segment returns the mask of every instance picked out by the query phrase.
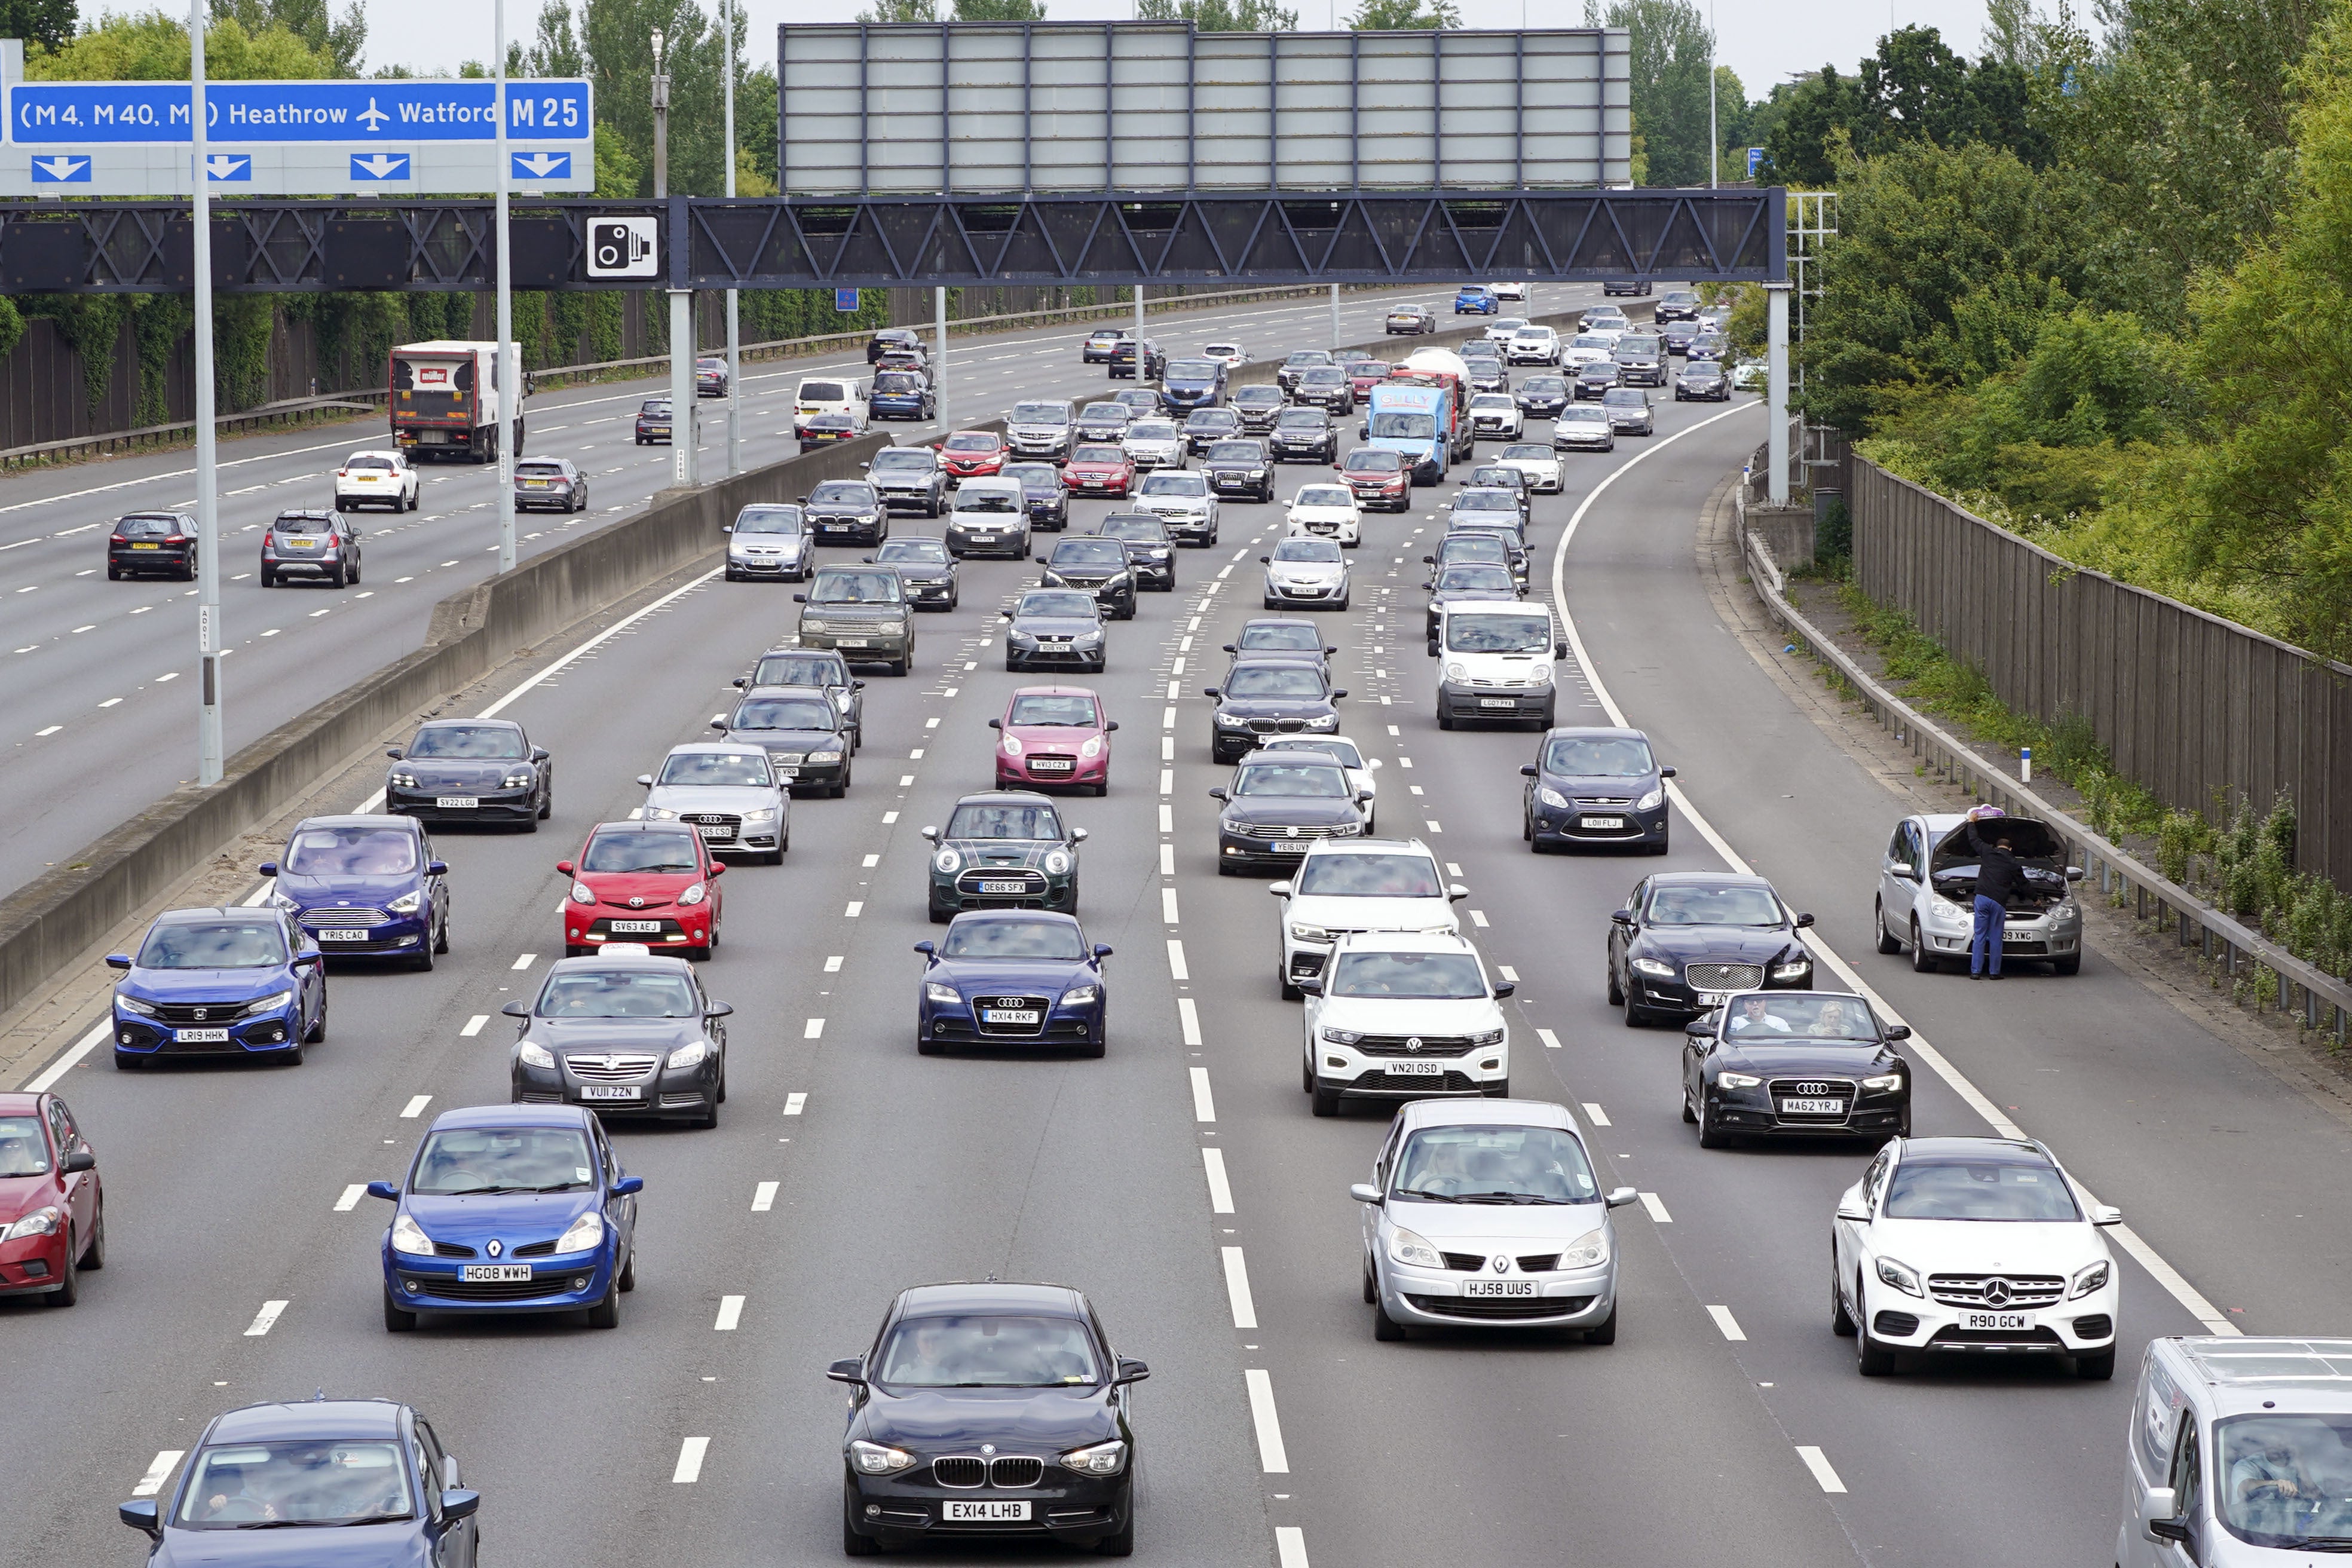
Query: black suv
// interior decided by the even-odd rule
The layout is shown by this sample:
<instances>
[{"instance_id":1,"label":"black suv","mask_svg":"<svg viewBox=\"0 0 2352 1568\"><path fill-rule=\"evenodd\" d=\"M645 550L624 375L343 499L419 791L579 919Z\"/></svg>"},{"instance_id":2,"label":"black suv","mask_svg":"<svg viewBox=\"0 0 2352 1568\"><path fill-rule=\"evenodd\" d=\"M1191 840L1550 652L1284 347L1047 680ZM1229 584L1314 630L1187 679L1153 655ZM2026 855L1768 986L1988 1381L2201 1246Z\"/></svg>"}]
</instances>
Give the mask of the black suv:
<instances>
[{"instance_id":1,"label":"black suv","mask_svg":"<svg viewBox=\"0 0 2352 1568\"><path fill-rule=\"evenodd\" d=\"M1124 339L1111 350L1108 359L1108 377L1111 379L1137 378L1137 342L1132 337ZM1167 357L1154 340L1142 339L1142 380L1159 380L1164 374Z\"/></svg>"},{"instance_id":2,"label":"black suv","mask_svg":"<svg viewBox=\"0 0 2352 1568\"><path fill-rule=\"evenodd\" d=\"M1000 471L999 477L1016 479L1022 486L1025 504L1033 531L1059 531L1068 527L1068 497L1058 469L1052 462L1008 462Z\"/></svg>"},{"instance_id":3,"label":"black suv","mask_svg":"<svg viewBox=\"0 0 2352 1568\"><path fill-rule=\"evenodd\" d=\"M1094 594L1107 616L1130 620L1136 614L1138 584L1124 541L1095 535L1070 535L1056 542L1052 553L1044 564L1039 586L1085 589Z\"/></svg>"},{"instance_id":4,"label":"black suv","mask_svg":"<svg viewBox=\"0 0 2352 1568\"><path fill-rule=\"evenodd\" d=\"M1274 498L1273 460L1262 438L1240 438L1217 441L1206 448L1202 467L1213 494L1245 496L1264 504Z\"/></svg>"},{"instance_id":5,"label":"black suv","mask_svg":"<svg viewBox=\"0 0 2352 1568\"><path fill-rule=\"evenodd\" d=\"M1172 592L1176 584L1173 541L1161 519L1157 514L1139 512L1114 512L1105 517L1095 531L1123 542L1139 588L1148 591Z\"/></svg>"},{"instance_id":6,"label":"black suv","mask_svg":"<svg viewBox=\"0 0 2352 1568\"><path fill-rule=\"evenodd\" d=\"M1276 462L1301 460L1337 465L1339 433L1328 412L1319 407L1299 406L1285 410L1276 421L1271 438L1272 455Z\"/></svg>"},{"instance_id":7,"label":"black suv","mask_svg":"<svg viewBox=\"0 0 2352 1568\"><path fill-rule=\"evenodd\" d=\"M1264 433L1275 427L1280 415L1288 405L1287 397L1279 387L1261 384L1242 387L1234 391L1227 403L1239 416L1242 430L1255 434Z\"/></svg>"},{"instance_id":8,"label":"black suv","mask_svg":"<svg viewBox=\"0 0 2352 1568\"><path fill-rule=\"evenodd\" d=\"M1345 368L1337 366L1308 366L1301 369L1290 390L1293 401L1300 405L1316 406L1343 416L1354 412L1355 401L1352 377Z\"/></svg>"}]
</instances>

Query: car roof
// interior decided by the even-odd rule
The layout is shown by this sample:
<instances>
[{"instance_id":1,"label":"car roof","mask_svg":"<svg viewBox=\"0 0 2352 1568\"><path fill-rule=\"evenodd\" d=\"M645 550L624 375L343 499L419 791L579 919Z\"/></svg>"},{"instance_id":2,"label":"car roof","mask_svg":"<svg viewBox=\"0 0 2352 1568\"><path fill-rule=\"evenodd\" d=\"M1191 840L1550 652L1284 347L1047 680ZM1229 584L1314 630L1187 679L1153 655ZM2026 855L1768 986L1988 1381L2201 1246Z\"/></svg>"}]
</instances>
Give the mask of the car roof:
<instances>
[{"instance_id":1,"label":"car roof","mask_svg":"<svg viewBox=\"0 0 2352 1568\"><path fill-rule=\"evenodd\" d=\"M1368 837L1318 838L1310 841L1302 858L1310 858L1321 854L1372 850L1383 853L1415 853L1436 858L1423 840L1412 839Z\"/></svg>"},{"instance_id":2,"label":"car roof","mask_svg":"<svg viewBox=\"0 0 2352 1568\"><path fill-rule=\"evenodd\" d=\"M403 1405L383 1399L322 1399L247 1405L216 1416L206 1436L213 1443L341 1438L395 1438L400 1436Z\"/></svg>"},{"instance_id":3,"label":"car roof","mask_svg":"<svg viewBox=\"0 0 2352 1568\"><path fill-rule=\"evenodd\" d=\"M1938 1136L1900 1140L1899 1160L1924 1159L1953 1160L1978 1159L2011 1163L2056 1164L2054 1159L2044 1147L2032 1141L1984 1136Z\"/></svg>"},{"instance_id":4,"label":"car roof","mask_svg":"<svg viewBox=\"0 0 2352 1568\"><path fill-rule=\"evenodd\" d=\"M36 1112L43 1097L39 1092L0 1092L0 1115L27 1115Z\"/></svg>"},{"instance_id":5,"label":"car roof","mask_svg":"<svg viewBox=\"0 0 2352 1568\"><path fill-rule=\"evenodd\" d=\"M1034 804L1054 805L1053 801L1039 791L1030 790L992 790L970 793L961 796L954 802L957 807L975 804Z\"/></svg>"},{"instance_id":6,"label":"car roof","mask_svg":"<svg viewBox=\"0 0 2352 1568\"><path fill-rule=\"evenodd\" d=\"M520 733L521 726L519 721L492 718L449 717L425 720L419 724L419 730L458 727L476 728L485 727L505 729Z\"/></svg>"},{"instance_id":7,"label":"car roof","mask_svg":"<svg viewBox=\"0 0 2352 1568\"><path fill-rule=\"evenodd\" d=\"M445 1128L524 1127L586 1128L595 1113L583 1106L547 1104L500 1103L452 1109L435 1118L429 1130L437 1131Z\"/></svg>"},{"instance_id":8,"label":"car roof","mask_svg":"<svg viewBox=\"0 0 2352 1568\"><path fill-rule=\"evenodd\" d=\"M604 949L577 957L560 959L550 966L550 974L560 973L601 972L624 969L634 972L659 972L692 975L695 972L692 964L680 954L627 953Z\"/></svg>"},{"instance_id":9,"label":"car roof","mask_svg":"<svg viewBox=\"0 0 2352 1568\"><path fill-rule=\"evenodd\" d=\"M971 1311L1017 1310L1077 1318L1085 1317L1084 1298L1075 1289L1066 1286L992 1280L983 1282L952 1281L912 1287L899 1292L895 1307L899 1317L930 1316Z\"/></svg>"},{"instance_id":10,"label":"car roof","mask_svg":"<svg viewBox=\"0 0 2352 1568\"><path fill-rule=\"evenodd\" d=\"M1468 1125L1493 1124L1558 1127L1573 1131L1576 1124L1564 1106L1546 1101L1511 1099L1481 1100L1433 1100L1407 1102L1397 1113L1408 1130L1440 1125Z\"/></svg>"},{"instance_id":11,"label":"car roof","mask_svg":"<svg viewBox=\"0 0 2352 1568\"><path fill-rule=\"evenodd\" d=\"M277 911L265 905L258 907L205 906L171 910L158 914L152 924L192 923L201 921L226 918L277 918Z\"/></svg>"},{"instance_id":12,"label":"car roof","mask_svg":"<svg viewBox=\"0 0 2352 1568\"><path fill-rule=\"evenodd\" d=\"M1089 688L1062 685L1019 686L1009 695L1013 698L1035 695L1067 696L1083 696L1099 700L1098 694Z\"/></svg>"},{"instance_id":13,"label":"car roof","mask_svg":"<svg viewBox=\"0 0 2352 1568\"><path fill-rule=\"evenodd\" d=\"M734 755L751 757L765 757L765 748L740 742L698 741L681 743L672 747L667 755L697 754ZM803 687L795 689L819 691L823 689Z\"/></svg>"},{"instance_id":14,"label":"car roof","mask_svg":"<svg viewBox=\"0 0 2352 1568\"><path fill-rule=\"evenodd\" d=\"M1369 931L1335 933L1335 944L1349 944L1381 950L1438 952L1463 952L1475 954L1475 949L1467 939L1455 933L1442 931Z\"/></svg>"},{"instance_id":15,"label":"car roof","mask_svg":"<svg viewBox=\"0 0 2352 1568\"><path fill-rule=\"evenodd\" d=\"M1655 872L1648 879L1652 886L1684 886L1711 888L1741 887L1772 888L1768 879L1754 874L1701 870Z\"/></svg>"}]
</instances>

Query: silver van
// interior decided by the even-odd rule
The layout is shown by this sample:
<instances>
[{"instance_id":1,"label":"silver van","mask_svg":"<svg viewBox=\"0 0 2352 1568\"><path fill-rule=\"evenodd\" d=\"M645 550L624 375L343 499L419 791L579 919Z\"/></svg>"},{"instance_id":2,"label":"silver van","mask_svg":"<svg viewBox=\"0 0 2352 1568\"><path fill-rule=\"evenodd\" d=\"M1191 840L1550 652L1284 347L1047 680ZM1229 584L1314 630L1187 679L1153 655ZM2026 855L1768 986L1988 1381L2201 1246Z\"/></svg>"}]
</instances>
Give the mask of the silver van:
<instances>
[{"instance_id":1,"label":"silver van","mask_svg":"<svg viewBox=\"0 0 2352 1568\"><path fill-rule=\"evenodd\" d=\"M2314 1552L2341 1552L2352 1546L2352 1339L2175 1337L2151 1341L2144 1358L2126 1442L2126 1508L2114 1552L2117 1568L2228 1568L2309 1563Z\"/></svg>"}]
</instances>

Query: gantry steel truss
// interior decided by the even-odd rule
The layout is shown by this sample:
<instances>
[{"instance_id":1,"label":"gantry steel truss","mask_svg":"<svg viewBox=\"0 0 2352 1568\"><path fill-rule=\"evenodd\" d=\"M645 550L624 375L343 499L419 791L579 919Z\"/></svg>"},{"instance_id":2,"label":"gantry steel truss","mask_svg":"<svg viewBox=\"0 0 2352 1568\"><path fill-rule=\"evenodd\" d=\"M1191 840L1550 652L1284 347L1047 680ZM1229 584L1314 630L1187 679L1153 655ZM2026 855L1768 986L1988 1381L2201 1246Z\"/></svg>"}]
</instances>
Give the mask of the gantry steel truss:
<instances>
[{"instance_id":1,"label":"gantry steel truss","mask_svg":"<svg viewBox=\"0 0 2352 1568\"><path fill-rule=\"evenodd\" d=\"M520 201L511 211L513 286L525 289L751 289L1024 284L1315 283L1614 278L1779 281L1787 278L1785 193L1779 188L1232 195L1133 195L868 199L669 197L667 201ZM493 208L482 200L216 201L211 249L215 289L230 292L476 289L494 286ZM43 201L0 205L0 289L9 292L175 292L193 288L193 224L185 202ZM659 276L621 281L586 277L584 235L591 220L653 216L660 223Z\"/></svg>"}]
</instances>

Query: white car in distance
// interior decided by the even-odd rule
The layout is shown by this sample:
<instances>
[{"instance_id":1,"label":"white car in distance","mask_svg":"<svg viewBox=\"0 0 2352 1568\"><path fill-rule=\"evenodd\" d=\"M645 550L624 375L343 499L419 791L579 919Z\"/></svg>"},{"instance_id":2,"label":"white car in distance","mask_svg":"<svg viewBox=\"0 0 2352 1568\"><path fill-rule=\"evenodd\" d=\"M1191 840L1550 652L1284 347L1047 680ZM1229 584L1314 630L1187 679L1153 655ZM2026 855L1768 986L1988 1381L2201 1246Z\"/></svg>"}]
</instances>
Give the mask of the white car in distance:
<instances>
[{"instance_id":1,"label":"white car in distance","mask_svg":"<svg viewBox=\"0 0 2352 1568\"><path fill-rule=\"evenodd\" d=\"M1351 489L1345 484L1321 483L1303 485L1291 500L1286 518L1286 534L1294 537L1305 535L1334 539L1345 549L1358 548L1361 538L1361 514Z\"/></svg>"},{"instance_id":2,"label":"white car in distance","mask_svg":"<svg viewBox=\"0 0 2352 1568\"><path fill-rule=\"evenodd\" d=\"M1557 331L1552 327L1530 323L1517 330L1506 348L1507 361L1513 364L1539 364L1556 366L1561 362L1561 347Z\"/></svg>"},{"instance_id":3,"label":"white car in distance","mask_svg":"<svg viewBox=\"0 0 2352 1568\"><path fill-rule=\"evenodd\" d=\"M1261 751L1310 751L1330 755L1340 763L1352 793L1364 799L1364 831L1369 834L1374 830L1377 806L1377 784L1373 773L1382 765L1378 758L1367 759L1354 742L1336 735L1317 736L1297 734L1265 738L1256 748Z\"/></svg>"},{"instance_id":4,"label":"white car in distance","mask_svg":"<svg viewBox=\"0 0 2352 1568\"><path fill-rule=\"evenodd\" d=\"M1499 1004L1515 991L1514 984L1491 982L1475 948L1459 934L1375 932L1344 934L1335 941L1322 974L1297 984L1306 999L1303 1021L1304 1084L1317 1117L1335 1116L1346 1100L1389 1103L1448 1096L1508 1097L1508 1026Z\"/></svg>"},{"instance_id":5,"label":"white car in distance","mask_svg":"<svg viewBox=\"0 0 2352 1568\"><path fill-rule=\"evenodd\" d=\"M364 450L352 453L335 473L335 507L341 512L355 511L362 506L382 505L394 511L413 511L418 507L422 478L402 453L391 450Z\"/></svg>"},{"instance_id":6,"label":"white car in distance","mask_svg":"<svg viewBox=\"0 0 2352 1568\"><path fill-rule=\"evenodd\" d=\"M1507 393L1481 393L1473 396L1468 406L1474 438L1517 440L1525 434L1525 416L1513 396Z\"/></svg>"},{"instance_id":7,"label":"white car in distance","mask_svg":"<svg viewBox=\"0 0 2352 1568\"><path fill-rule=\"evenodd\" d=\"M1570 340L1564 353L1566 367L1572 370L1587 363L1610 362L1613 360L1616 343L1622 334L1588 331L1580 333Z\"/></svg>"},{"instance_id":8,"label":"white car in distance","mask_svg":"<svg viewBox=\"0 0 2352 1568\"><path fill-rule=\"evenodd\" d=\"M1272 883L1268 891L1280 901L1281 939L1278 980L1284 1000L1299 1000L1298 982L1321 976L1333 943L1341 936L1368 931L1440 932L1458 935L1459 926L1452 904L1467 896L1467 889L1444 879L1437 858L1420 840L1319 839L1309 847L1290 878ZM1337 752L1331 742L1298 744L1294 742L1278 749Z\"/></svg>"},{"instance_id":9,"label":"white car in distance","mask_svg":"<svg viewBox=\"0 0 2352 1568\"><path fill-rule=\"evenodd\" d=\"M1528 296L1528 285L1523 280L1491 281L1487 286L1491 293L1498 300L1509 300L1524 303Z\"/></svg>"},{"instance_id":10,"label":"white car in distance","mask_svg":"<svg viewBox=\"0 0 2352 1568\"><path fill-rule=\"evenodd\" d=\"M1188 448L1176 423L1164 419L1139 419L1129 426L1120 444L1140 470L1186 468L1188 461Z\"/></svg>"},{"instance_id":11,"label":"white car in distance","mask_svg":"<svg viewBox=\"0 0 2352 1568\"><path fill-rule=\"evenodd\" d=\"M871 416L865 383L844 377L811 377L801 380L794 394L793 424L796 433L803 429L810 417L821 414L842 414L851 416L855 429L861 434L866 430Z\"/></svg>"},{"instance_id":12,"label":"white car in distance","mask_svg":"<svg viewBox=\"0 0 2352 1568\"><path fill-rule=\"evenodd\" d=\"M1199 357L1213 360L1223 363L1229 368L1235 368L1251 362L1252 356L1245 347L1233 342L1214 342L1202 345Z\"/></svg>"},{"instance_id":13,"label":"white car in distance","mask_svg":"<svg viewBox=\"0 0 2352 1568\"><path fill-rule=\"evenodd\" d=\"M1500 454L1488 459L1493 465L1514 468L1526 476L1531 489L1538 493L1559 493L1565 484L1563 466L1555 449L1548 444L1538 442L1522 442L1506 447Z\"/></svg>"},{"instance_id":14,"label":"white car in distance","mask_svg":"<svg viewBox=\"0 0 2352 1568\"><path fill-rule=\"evenodd\" d=\"M1521 330L1531 324L1527 319L1516 317L1498 317L1486 324L1484 330L1484 341L1495 346L1498 353L1505 351L1515 335Z\"/></svg>"}]
</instances>

